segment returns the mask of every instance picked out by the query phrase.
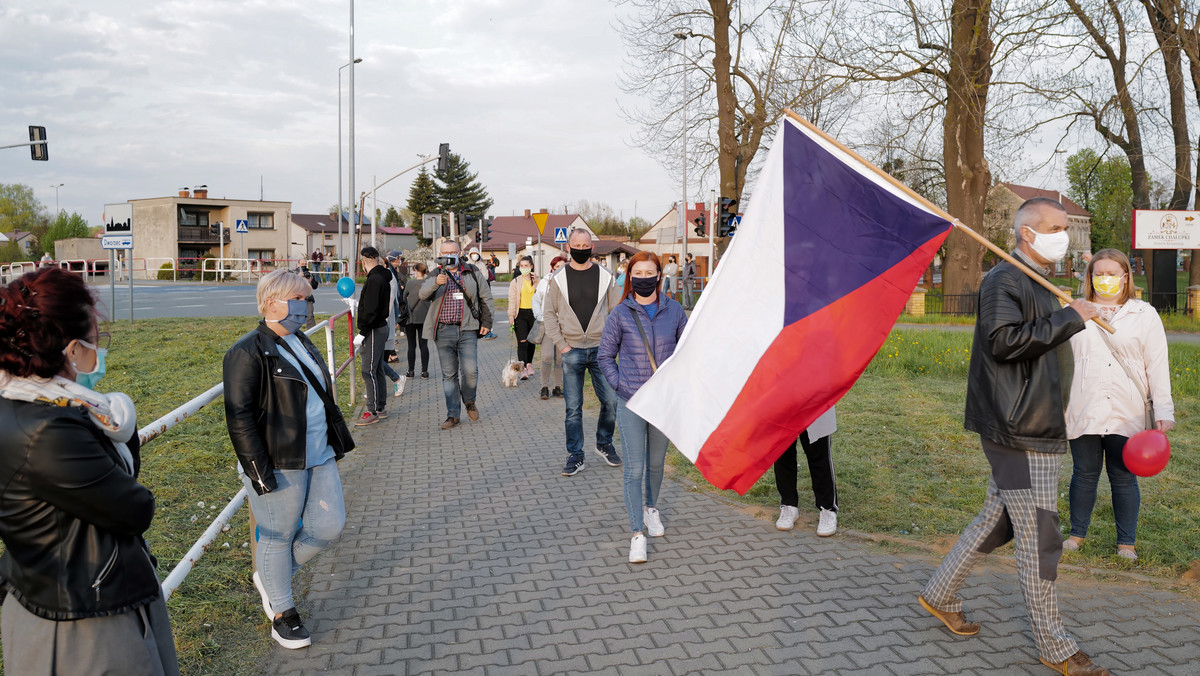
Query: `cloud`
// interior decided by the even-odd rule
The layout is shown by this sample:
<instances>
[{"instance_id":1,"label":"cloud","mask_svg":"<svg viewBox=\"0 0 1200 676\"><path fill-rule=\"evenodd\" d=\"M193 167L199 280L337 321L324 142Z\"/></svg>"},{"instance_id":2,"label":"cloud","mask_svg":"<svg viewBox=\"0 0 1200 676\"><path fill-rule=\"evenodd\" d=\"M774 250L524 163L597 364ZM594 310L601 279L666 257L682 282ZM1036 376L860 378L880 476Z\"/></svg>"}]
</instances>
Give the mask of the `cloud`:
<instances>
[{"instance_id":1,"label":"cloud","mask_svg":"<svg viewBox=\"0 0 1200 676\"><path fill-rule=\"evenodd\" d=\"M28 124L48 127L51 162L35 164L19 149L0 153L0 169L5 181L29 184L46 204L54 200L49 184L62 182L61 205L96 220L105 202L173 194L178 187L207 182L214 197L256 198L261 175L266 199L292 200L294 212L322 212L337 200L338 68L348 61L348 4L344 1L214 0L204 3L118 0L102 3L14 0L0 10L0 98L0 138L22 141ZM355 68L356 191L369 190L372 175L383 181L446 141L469 161L496 201L495 214L506 214L586 199L605 202L626 215L660 215L679 192L652 158L627 144L634 131L619 113L617 79L624 50L611 25L615 10L607 3L542 0L469 0L394 3L386 0L356 1L356 55L365 60ZM400 205L406 201L410 178L405 176L382 189L380 198ZM348 68L342 72L343 118L348 118Z\"/></svg>"}]
</instances>

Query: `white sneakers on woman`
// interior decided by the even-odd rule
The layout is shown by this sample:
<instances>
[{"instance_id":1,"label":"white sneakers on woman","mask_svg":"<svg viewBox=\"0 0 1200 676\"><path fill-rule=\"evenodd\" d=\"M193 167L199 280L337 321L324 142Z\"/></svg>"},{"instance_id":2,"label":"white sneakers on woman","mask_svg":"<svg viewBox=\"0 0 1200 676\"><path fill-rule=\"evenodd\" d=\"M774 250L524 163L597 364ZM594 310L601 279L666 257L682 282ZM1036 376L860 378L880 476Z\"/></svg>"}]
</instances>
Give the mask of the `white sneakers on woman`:
<instances>
[{"instance_id":1,"label":"white sneakers on woman","mask_svg":"<svg viewBox=\"0 0 1200 676\"><path fill-rule=\"evenodd\" d=\"M629 560L630 563L645 563L647 560L647 541L644 534L637 534L632 537L630 549Z\"/></svg>"},{"instance_id":2,"label":"white sneakers on woman","mask_svg":"<svg viewBox=\"0 0 1200 676\"><path fill-rule=\"evenodd\" d=\"M821 537L828 537L834 535L837 529L837 512L822 508L820 512L816 534ZM779 517L775 525L778 530L789 531L793 529L799 515L798 507L781 505Z\"/></svg>"},{"instance_id":3,"label":"white sneakers on woman","mask_svg":"<svg viewBox=\"0 0 1200 676\"><path fill-rule=\"evenodd\" d=\"M662 523L659 511L651 506L644 509L644 522L647 533L650 537L662 537L665 533L665 529Z\"/></svg>"}]
</instances>

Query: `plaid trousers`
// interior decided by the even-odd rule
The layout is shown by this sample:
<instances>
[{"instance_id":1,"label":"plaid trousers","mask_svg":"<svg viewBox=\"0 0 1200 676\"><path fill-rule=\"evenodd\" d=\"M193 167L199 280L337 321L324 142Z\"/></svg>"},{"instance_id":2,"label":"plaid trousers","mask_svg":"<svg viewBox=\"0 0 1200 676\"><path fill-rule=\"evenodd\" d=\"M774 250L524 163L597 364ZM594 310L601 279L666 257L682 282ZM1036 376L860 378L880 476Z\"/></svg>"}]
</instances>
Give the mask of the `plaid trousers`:
<instances>
[{"instance_id":1,"label":"plaid trousers","mask_svg":"<svg viewBox=\"0 0 1200 676\"><path fill-rule=\"evenodd\" d=\"M983 448L992 470L983 509L966 529L924 588L922 595L933 607L946 612L962 611L962 601L958 593L974 565L984 555L1015 538L1016 559L1019 582L1029 611L1037 648L1043 658L1052 663L1062 662L1079 650L1077 644L1064 628L1058 609L1055 583L1063 539L1060 531L1057 507L1058 473L1062 455L1013 449L982 440Z\"/></svg>"}]
</instances>

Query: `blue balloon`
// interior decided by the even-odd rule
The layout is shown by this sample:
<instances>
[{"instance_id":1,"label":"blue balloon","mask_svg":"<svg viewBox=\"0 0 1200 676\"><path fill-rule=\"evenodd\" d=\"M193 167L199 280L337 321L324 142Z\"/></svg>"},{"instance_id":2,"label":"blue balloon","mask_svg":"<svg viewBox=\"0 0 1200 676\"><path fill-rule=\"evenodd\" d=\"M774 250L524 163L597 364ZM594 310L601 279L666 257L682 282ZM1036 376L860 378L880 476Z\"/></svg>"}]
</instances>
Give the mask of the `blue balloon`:
<instances>
[{"instance_id":1,"label":"blue balloon","mask_svg":"<svg viewBox=\"0 0 1200 676\"><path fill-rule=\"evenodd\" d=\"M355 282L353 278L349 277L343 277L338 280L336 287L339 294L344 298L349 298L353 296L355 292Z\"/></svg>"}]
</instances>

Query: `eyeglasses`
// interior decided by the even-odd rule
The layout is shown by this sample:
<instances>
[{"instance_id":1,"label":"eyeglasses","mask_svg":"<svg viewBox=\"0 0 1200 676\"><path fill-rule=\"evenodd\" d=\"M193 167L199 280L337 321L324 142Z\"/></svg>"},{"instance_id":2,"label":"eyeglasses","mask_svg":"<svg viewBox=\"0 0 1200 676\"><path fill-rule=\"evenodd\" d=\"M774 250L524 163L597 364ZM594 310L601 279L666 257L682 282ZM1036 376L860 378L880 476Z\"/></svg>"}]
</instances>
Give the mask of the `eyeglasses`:
<instances>
[{"instance_id":1,"label":"eyeglasses","mask_svg":"<svg viewBox=\"0 0 1200 676\"><path fill-rule=\"evenodd\" d=\"M109 332L98 332L95 343L94 343L97 348L107 350L109 347L111 340L111 336Z\"/></svg>"}]
</instances>

